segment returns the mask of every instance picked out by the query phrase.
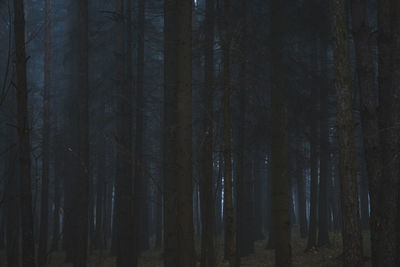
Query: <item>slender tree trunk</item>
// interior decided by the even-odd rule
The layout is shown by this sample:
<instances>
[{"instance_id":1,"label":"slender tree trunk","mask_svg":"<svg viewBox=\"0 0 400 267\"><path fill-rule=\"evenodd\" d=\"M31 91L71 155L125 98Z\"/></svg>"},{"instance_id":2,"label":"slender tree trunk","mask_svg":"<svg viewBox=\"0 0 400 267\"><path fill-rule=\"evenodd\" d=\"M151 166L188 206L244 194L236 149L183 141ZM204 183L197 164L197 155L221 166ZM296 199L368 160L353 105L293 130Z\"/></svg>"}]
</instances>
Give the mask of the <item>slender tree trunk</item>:
<instances>
[{"instance_id":1,"label":"slender tree trunk","mask_svg":"<svg viewBox=\"0 0 400 267\"><path fill-rule=\"evenodd\" d=\"M310 165L311 170L310 181L310 207L309 224L309 228L307 246L306 250L310 250L315 248L317 244L317 222L318 200L318 151L317 146L318 134L316 112L312 110L311 123L311 127L310 150ZM316 106L313 107L316 109Z\"/></svg>"},{"instance_id":2,"label":"slender tree trunk","mask_svg":"<svg viewBox=\"0 0 400 267\"><path fill-rule=\"evenodd\" d=\"M240 266L240 256L246 256L253 251L253 243L252 242L253 236L252 232L253 228L251 224L252 214L251 189L252 183L250 175L246 175L245 166L245 149L246 117L247 93L246 95L247 85L247 62L246 64L247 56L246 46L247 38L247 6L246 1L242 1L241 9L243 14L241 20L242 24L242 35L239 41L240 51L240 59L239 74L240 78L239 83L239 87L240 123L239 128L237 162L238 168L236 183L236 209L237 207L236 216L237 220L235 262L235 266Z\"/></svg>"},{"instance_id":3,"label":"slender tree trunk","mask_svg":"<svg viewBox=\"0 0 400 267\"><path fill-rule=\"evenodd\" d=\"M333 221L334 219L334 229L336 232L341 231L342 225L342 217L340 195L340 183L338 167L338 162L336 162L333 168L334 178L332 182L332 187L334 192L332 201L334 206Z\"/></svg>"},{"instance_id":4,"label":"slender tree trunk","mask_svg":"<svg viewBox=\"0 0 400 267\"><path fill-rule=\"evenodd\" d=\"M112 205L112 193L113 183L111 182L106 182L104 185L104 215L104 222L103 220L104 228L104 248L108 248L108 241L110 238L112 243L112 240L113 236L112 223L113 218ZM113 244L110 244L110 249L112 245Z\"/></svg>"},{"instance_id":5,"label":"slender tree trunk","mask_svg":"<svg viewBox=\"0 0 400 267\"><path fill-rule=\"evenodd\" d=\"M177 215L177 200L176 179L177 173L176 166L177 162L176 153L176 115L176 78L175 74L177 57L176 38L175 29L178 27L177 20L176 0L165 0L164 5L164 94L163 146L163 177L164 181L163 186L163 195L164 199L163 203L164 221L164 267L177 267L179 258L178 249L177 225L178 221Z\"/></svg>"},{"instance_id":6,"label":"slender tree trunk","mask_svg":"<svg viewBox=\"0 0 400 267\"><path fill-rule=\"evenodd\" d=\"M78 74L78 100L79 118L78 125L79 129L78 152L77 156L79 161L78 168L78 176L74 179L77 179L74 190L76 192L74 202L75 215L73 219L74 221L74 243L72 244L74 248L74 267L86 267L88 240L88 227L89 221L88 217L89 197L89 114L89 108L88 61L89 50L88 29L88 0L80 0L78 4L78 31L77 35L78 39L78 64L77 68Z\"/></svg>"},{"instance_id":7,"label":"slender tree trunk","mask_svg":"<svg viewBox=\"0 0 400 267\"><path fill-rule=\"evenodd\" d=\"M270 48L271 68L270 78L271 82L271 143L272 191L272 209L273 223L276 235L275 262L276 266L288 267L292 266L290 237L289 200L288 194L289 190L289 180L287 170L286 139L285 98L285 87L284 80L282 76L284 71L282 59L283 55L283 37L284 33L283 14L283 7L280 0L272 0L270 3L270 9L275 11L271 14L270 30L272 35Z\"/></svg>"},{"instance_id":8,"label":"slender tree trunk","mask_svg":"<svg viewBox=\"0 0 400 267\"><path fill-rule=\"evenodd\" d=\"M64 177L63 178L63 189L64 193L63 210L63 234L62 247L66 254L65 259L65 263L71 263L73 258L72 253L72 205L72 191L71 187L72 181L71 177L75 171L76 163L73 159L71 151L64 151L68 148L66 146L76 148L73 145L72 147L71 136L65 136L65 147L63 153L67 160L65 164L63 164ZM70 118L68 118L68 124L71 124ZM75 136L75 130L73 134Z\"/></svg>"},{"instance_id":9,"label":"slender tree trunk","mask_svg":"<svg viewBox=\"0 0 400 267\"><path fill-rule=\"evenodd\" d=\"M267 226L268 234L268 239L266 247L266 249L275 249L275 241L276 237L274 229L274 222L272 212L273 207L272 204L272 177L271 156L271 149L269 146L267 155L268 160L267 171L267 211L266 210L267 215L268 227Z\"/></svg>"},{"instance_id":10,"label":"slender tree trunk","mask_svg":"<svg viewBox=\"0 0 400 267\"><path fill-rule=\"evenodd\" d=\"M320 111L318 110L318 106L320 98L320 84L311 84L311 92L312 106L309 111L310 125L310 136L309 140L310 144L310 204L309 227L307 246L306 250L315 249L317 245L318 217L318 192L319 170L319 157L318 150L320 126L319 121ZM310 63L313 64L318 65L318 58L317 54L318 48L318 40L314 41L312 48L315 50Z\"/></svg>"},{"instance_id":11,"label":"slender tree trunk","mask_svg":"<svg viewBox=\"0 0 400 267\"><path fill-rule=\"evenodd\" d=\"M195 265L193 231L193 197L192 174L192 61L192 1L182 0L165 0L164 5L164 46L164 77L165 81L164 104L164 190L164 217L165 251L164 266L169 267L183 267Z\"/></svg>"},{"instance_id":12,"label":"slender tree trunk","mask_svg":"<svg viewBox=\"0 0 400 267\"><path fill-rule=\"evenodd\" d=\"M396 12L394 20L395 20L395 30L394 37L393 62L393 79L394 77L393 86L393 90L390 94L394 97L391 98L393 110L393 120L395 127L393 127L395 131L393 134L397 139L393 139L393 146L397 148L394 154L395 154L396 163L392 163L394 167L393 173L396 180L397 190L397 196L395 193L394 206L397 208L396 213L395 225L396 227L395 231L397 240L396 243L396 250L394 254L396 258L396 266L400 266L400 223L399 225L400 217L400 208L398 204L400 201L400 129L399 125L400 119L400 56L400 3L397 1L395 1L395 8Z\"/></svg>"},{"instance_id":13,"label":"slender tree trunk","mask_svg":"<svg viewBox=\"0 0 400 267\"><path fill-rule=\"evenodd\" d=\"M364 157L361 157L360 170L360 179L359 183L360 195L360 201L361 221L361 225L363 230L368 230L370 229L369 216L370 218L369 213L368 186L368 182Z\"/></svg>"},{"instance_id":14,"label":"slender tree trunk","mask_svg":"<svg viewBox=\"0 0 400 267\"><path fill-rule=\"evenodd\" d=\"M201 221L199 213L200 209L200 204L199 189L199 185L200 184L196 183L193 188L193 192L194 194L193 199L194 215L193 213L194 225L194 232L196 240L200 238L200 235Z\"/></svg>"},{"instance_id":15,"label":"slender tree trunk","mask_svg":"<svg viewBox=\"0 0 400 267\"><path fill-rule=\"evenodd\" d=\"M378 250L380 242L378 233L379 221L378 194L382 171L381 151L378 119L377 106L377 101L378 97L374 83L375 76L373 63L372 50L370 43L371 30L367 18L366 5L365 0L352 0L352 25L356 56L356 68L358 76L360 95L360 112L362 128L364 153L367 167L368 182L368 186L370 201L370 216L371 250L372 266L378 266Z\"/></svg>"},{"instance_id":16,"label":"slender tree trunk","mask_svg":"<svg viewBox=\"0 0 400 267\"><path fill-rule=\"evenodd\" d=\"M31 170L30 147L30 133L28 113L28 91L27 84L26 61L27 61L25 47L25 29L24 6L24 0L14 0L14 36L15 46L16 92L17 116L18 142L18 149L20 173L19 172L20 182L20 197L21 201L20 206L21 216L22 242L22 267L35 267L35 249L33 229L32 193L31 188Z\"/></svg>"},{"instance_id":17,"label":"slender tree trunk","mask_svg":"<svg viewBox=\"0 0 400 267\"><path fill-rule=\"evenodd\" d=\"M254 241L264 240L263 229L263 214L264 210L263 205L264 184L265 180L264 171L264 159L261 155L257 155L257 157L255 160L254 172L255 172L254 190L255 218L254 237Z\"/></svg>"},{"instance_id":18,"label":"slender tree trunk","mask_svg":"<svg viewBox=\"0 0 400 267\"><path fill-rule=\"evenodd\" d=\"M222 192L223 188L222 187L223 167L223 160L222 153L219 153L218 166L218 171L216 179L217 179L216 184L216 193L215 191L216 199L216 237L217 237L222 233L223 227L222 208L223 208L222 203Z\"/></svg>"},{"instance_id":19,"label":"slender tree trunk","mask_svg":"<svg viewBox=\"0 0 400 267\"><path fill-rule=\"evenodd\" d=\"M19 266L20 258L20 233L19 228L20 218L18 209L20 204L18 200L18 189L19 189L16 169L17 167L16 161L17 159L17 155L15 150L11 149L8 155L8 159L6 165L4 176L7 180L5 186L5 205L6 227L6 250L7 266L10 267ZM14 135L14 131L9 131L12 132Z\"/></svg>"},{"instance_id":20,"label":"slender tree trunk","mask_svg":"<svg viewBox=\"0 0 400 267\"><path fill-rule=\"evenodd\" d=\"M60 218L61 200L62 194L60 182L61 177L62 173L63 164L61 156L61 141L57 119L55 119L55 124L56 126L53 132L53 147L56 149L53 149L53 154L55 158L54 175L54 199L53 222L53 231L51 245L51 249L58 252L59 247L58 242L59 244L60 238Z\"/></svg>"},{"instance_id":21,"label":"slender tree trunk","mask_svg":"<svg viewBox=\"0 0 400 267\"><path fill-rule=\"evenodd\" d=\"M64 200L63 207L63 248L66 252L65 261L67 263L73 263L74 257L75 228L74 224L79 224L76 219L77 204L73 202L77 200L77 193L74 189L78 180L78 169L80 165L80 160L77 155L79 150L78 146L79 134L79 127L75 127L79 119L79 109L76 108L78 99L77 92L77 79L78 71L76 71L77 62L76 43L78 30L76 29L78 20L76 3L69 2L68 11L68 28L67 30L69 35L74 36L68 42L68 44L74 47L74 53L68 58L67 65L68 74L71 75L66 88L67 100L63 129L64 130L68 129L68 133L64 134L62 138L63 144L62 151L65 158L65 162L62 167L63 177Z\"/></svg>"},{"instance_id":22,"label":"slender tree trunk","mask_svg":"<svg viewBox=\"0 0 400 267\"><path fill-rule=\"evenodd\" d=\"M98 171L96 185L96 226L94 236L95 234L94 241L94 245L95 249L104 249L104 230L105 228L103 223L104 221L103 217L107 214L103 214L105 204L105 200L104 189L106 183L105 180L106 157L105 152L105 136L101 135L99 140L98 161ZM102 116L105 117L105 103L103 103L102 108Z\"/></svg>"},{"instance_id":23,"label":"slender tree trunk","mask_svg":"<svg viewBox=\"0 0 400 267\"><path fill-rule=\"evenodd\" d=\"M154 192L156 193L155 213L155 229L156 233L155 234L155 247L156 249L160 249L162 246L162 192L158 191ZM160 187L161 185L161 180L160 182ZM155 190L159 190L158 188Z\"/></svg>"},{"instance_id":24,"label":"slender tree trunk","mask_svg":"<svg viewBox=\"0 0 400 267\"><path fill-rule=\"evenodd\" d=\"M143 157L143 116L144 100L143 96L144 86L144 42L145 8L145 0L138 0L138 12L137 57L136 106L136 124L135 147L135 160L134 195L134 212L133 216L135 244L134 250L135 258L134 266L137 266L137 261L141 249L144 236L144 230L145 226L144 219L147 214L145 210L144 202L147 195L143 172L144 172ZM129 46L128 50L131 50L131 46L128 41ZM130 61L131 56L128 56ZM128 11L130 15L131 10Z\"/></svg>"},{"instance_id":25,"label":"slender tree trunk","mask_svg":"<svg viewBox=\"0 0 400 267\"><path fill-rule=\"evenodd\" d=\"M142 181L142 189L141 196L142 194L141 203L141 225L140 230L141 228L140 237L140 251L145 251L149 249L150 248L149 237L150 226L149 222L150 210L150 206L148 201L150 192L149 189L149 184L148 177L146 177L143 172ZM145 163L142 162L143 167L142 168L146 169Z\"/></svg>"},{"instance_id":26,"label":"slender tree trunk","mask_svg":"<svg viewBox=\"0 0 400 267\"><path fill-rule=\"evenodd\" d=\"M212 267L216 265L215 244L215 237L214 239L215 227L214 198L213 167L213 136L214 132L213 127L213 105L214 83L214 4L215 6L214 0L206 0L205 29L205 46L204 50L205 58L204 71L205 75L204 80L204 94L203 98L204 104L203 118L204 122L204 142L202 148L202 177L200 177L200 196L202 228L201 239L201 246L200 267Z\"/></svg>"},{"instance_id":27,"label":"slender tree trunk","mask_svg":"<svg viewBox=\"0 0 400 267\"><path fill-rule=\"evenodd\" d=\"M306 210L306 193L305 188L306 182L306 178L304 174L304 158L305 156L303 152L303 146L300 146L300 148L297 154L296 167L297 186L298 198L297 197L299 212L300 235L303 238L307 237L308 231L307 219Z\"/></svg>"},{"instance_id":28,"label":"slender tree trunk","mask_svg":"<svg viewBox=\"0 0 400 267\"><path fill-rule=\"evenodd\" d=\"M380 187L379 206L380 215L378 222L380 226L379 233L379 257L378 255L379 266L396 266L397 244L399 240L396 234L398 230L398 212L400 168L400 130L398 126L400 119L400 97L399 74L399 23L397 18L399 11L397 0L380 0L378 3L378 51L379 74L378 78L379 90L379 121L380 143L382 151L382 181L379 182Z\"/></svg>"},{"instance_id":29,"label":"slender tree trunk","mask_svg":"<svg viewBox=\"0 0 400 267\"><path fill-rule=\"evenodd\" d=\"M289 215L290 223L289 227L292 228L294 224L295 226L296 224L296 220L297 220L295 212L295 205L293 197L294 194L293 189L294 191L293 180L293 175L288 175L289 177L288 189L289 205ZM292 172L292 167L288 167L288 173ZM291 161L292 160L288 160L288 165L290 165Z\"/></svg>"},{"instance_id":30,"label":"slender tree trunk","mask_svg":"<svg viewBox=\"0 0 400 267\"><path fill-rule=\"evenodd\" d=\"M89 182L88 201L88 236L89 254L92 254L93 252L95 241L95 192L94 188L95 188L94 180L94 176L90 174L89 178Z\"/></svg>"},{"instance_id":31,"label":"slender tree trunk","mask_svg":"<svg viewBox=\"0 0 400 267\"><path fill-rule=\"evenodd\" d=\"M320 93L320 173L319 196L319 208L318 213L319 217L318 224L319 222L318 231L318 246L323 246L329 244L329 219L328 192L328 185L330 177L329 174L329 109L328 111L329 103L329 88L326 83L322 82L323 87ZM327 51L322 46L321 53L322 69L324 70L327 65L326 59L327 55Z\"/></svg>"},{"instance_id":32,"label":"slender tree trunk","mask_svg":"<svg viewBox=\"0 0 400 267\"><path fill-rule=\"evenodd\" d=\"M132 114L131 101L131 87L127 84L125 66L126 49L124 36L125 32L125 20L124 15L123 0L116 0L116 11L117 15L116 30L116 56L117 66L116 73L117 77L116 81L117 109L116 113L117 119L116 147L117 151L116 168L115 199L115 225L114 229L115 233L115 248L117 259L117 267L125 267L136 266L136 253L131 249L136 247L136 243L134 239L134 228L132 224L132 183L131 179L132 169L132 149L131 118ZM128 61L132 60L129 56Z\"/></svg>"},{"instance_id":33,"label":"slender tree trunk","mask_svg":"<svg viewBox=\"0 0 400 267\"><path fill-rule=\"evenodd\" d=\"M341 203L343 220L342 225L343 246L344 266L363 266L363 253L357 188L356 165L354 126L350 63L350 58L348 34L346 14L346 0L335 0L331 2L332 18L331 16L332 23L331 27L333 36L334 68L335 77L334 84L336 89L337 101L337 122L338 134L339 156L339 168L341 183Z\"/></svg>"},{"instance_id":34,"label":"slender tree trunk","mask_svg":"<svg viewBox=\"0 0 400 267\"><path fill-rule=\"evenodd\" d=\"M0 250L6 250L6 221L5 212L4 210L1 214L0 231Z\"/></svg>"},{"instance_id":35,"label":"slender tree trunk","mask_svg":"<svg viewBox=\"0 0 400 267\"><path fill-rule=\"evenodd\" d=\"M45 0L45 46L44 69L44 82L43 105L43 125L42 134L43 138L42 151L43 156L42 163L42 176L40 222L40 230L38 254L38 267L46 266L47 260L48 224L48 199L49 189L48 191L49 183L49 160L50 114L50 84L51 74L50 70L51 66L51 31L50 8L50 0Z\"/></svg>"},{"instance_id":36,"label":"slender tree trunk","mask_svg":"<svg viewBox=\"0 0 400 267\"><path fill-rule=\"evenodd\" d=\"M177 267L195 266L195 255L193 235L193 208L192 163L192 5L192 1L182 0L177 0L176 6L177 12L177 69L177 90L176 94L177 100L177 162L179 163L177 173L178 207L178 239L179 263Z\"/></svg>"},{"instance_id":37,"label":"slender tree trunk","mask_svg":"<svg viewBox=\"0 0 400 267\"><path fill-rule=\"evenodd\" d=\"M224 135L224 213L224 258L230 262L230 266L233 266L235 245L234 244L235 235L234 232L233 203L232 165L231 154L231 123L230 100L231 89L230 88L230 46L231 42L230 31L230 0L224 0L224 35L222 38L223 42L222 47L223 53L222 57L223 65L223 99L224 121L223 135Z\"/></svg>"}]
</instances>

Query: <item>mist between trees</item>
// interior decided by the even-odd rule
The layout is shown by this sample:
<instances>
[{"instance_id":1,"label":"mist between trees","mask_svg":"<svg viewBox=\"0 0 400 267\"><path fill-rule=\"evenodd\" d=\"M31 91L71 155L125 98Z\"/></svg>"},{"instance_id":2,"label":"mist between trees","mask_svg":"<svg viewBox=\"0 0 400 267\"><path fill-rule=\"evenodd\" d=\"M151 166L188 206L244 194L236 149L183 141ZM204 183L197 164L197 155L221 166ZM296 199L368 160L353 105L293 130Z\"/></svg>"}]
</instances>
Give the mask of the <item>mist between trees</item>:
<instances>
[{"instance_id":1,"label":"mist between trees","mask_svg":"<svg viewBox=\"0 0 400 267\"><path fill-rule=\"evenodd\" d=\"M2 0L0 8L0 266L17 267L72 266L77 267L112 266L122 267L151 266L179 267L256 266L361 266L388 267L400 266L400 16L400 2L396 0L241 0Z\"/></svg>"}]
</instances>

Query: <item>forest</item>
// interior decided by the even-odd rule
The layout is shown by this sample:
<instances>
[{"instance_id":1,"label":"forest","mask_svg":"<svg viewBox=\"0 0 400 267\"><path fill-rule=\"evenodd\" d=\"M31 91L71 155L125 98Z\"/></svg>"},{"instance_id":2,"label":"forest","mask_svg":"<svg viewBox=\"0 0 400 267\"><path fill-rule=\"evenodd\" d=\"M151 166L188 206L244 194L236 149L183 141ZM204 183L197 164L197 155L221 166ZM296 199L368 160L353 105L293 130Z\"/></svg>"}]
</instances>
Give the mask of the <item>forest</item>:
<instances>
[{"instance_id":1,"label":"forest","mask_svg":"<svg viewBox=\"0 0 400 267\"><path fill-rule=\"evenodd\" d=\"M400 95L400 0L0 0L0 267L218 267L263 266L294 267L299 266L400 267Z\"/></svg>"}]
</instances>

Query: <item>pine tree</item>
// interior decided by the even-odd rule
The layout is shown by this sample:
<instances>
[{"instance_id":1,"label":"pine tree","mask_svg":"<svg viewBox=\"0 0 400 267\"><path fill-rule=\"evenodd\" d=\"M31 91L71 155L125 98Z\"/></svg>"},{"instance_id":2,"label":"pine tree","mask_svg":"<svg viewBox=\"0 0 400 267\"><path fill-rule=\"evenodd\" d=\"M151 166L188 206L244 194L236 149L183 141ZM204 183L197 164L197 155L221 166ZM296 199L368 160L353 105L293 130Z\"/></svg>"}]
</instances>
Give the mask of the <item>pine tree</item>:
<instances>
[{"instance_id":1,"label":"pine tree","mask_svg":"<svg viewBox=\"0 0 400 267\"><path fill-rule=\"evenodd\" d=\"M340 186L341 192L342 222L343 249L344 266L363 266L363 256L361 230L357 187L356 164L353 109L349 45L346 12L346 0L333 0L331 3L331 25L333 40L334 62L334 75L335 73L334 85L336 90L337 110L337 124L338 134Z\"/></svg>"},{"instance_id":2,"label":"pine tree","mask_svg":"<svg viewBox=\"0 0 400 267\"><path fill-rule=\"evenodd\" d=\"M271 90L271 144L272 192L272 207L273 225L276 236L275 241L276 245L275 250L275 266L292 267L290 236L289 205L289 199L288 195L289 189L289 180L287 170L286 139L285 128L286 130L285 105L285 86L283 76L283 64L282 60L283 54L283 34L284 30L283 23L283 8L280 0L271 0L270 4L271 16L270 30L271 42L270 48L271 68L270 72Z\"/></svg>"},{"instance_id":3,"label":"pine tree","mask_svg":"<svg viewBox=\"0 0 400 267\"><path fill-rule=\"evenodd\" d=\"M19 174L20 200L21 221L22 239L22 267L32 267L36 266L35 259L34 228L32 204L31 178L30 139L30 133L28 109L28 99L27 76L26 62L27 60L25 48L25 27L24 0L14 0L14 38L15 48L16 98L17 111L18 147L19 166L20 170Z\"/></svg>"}]
</instances>

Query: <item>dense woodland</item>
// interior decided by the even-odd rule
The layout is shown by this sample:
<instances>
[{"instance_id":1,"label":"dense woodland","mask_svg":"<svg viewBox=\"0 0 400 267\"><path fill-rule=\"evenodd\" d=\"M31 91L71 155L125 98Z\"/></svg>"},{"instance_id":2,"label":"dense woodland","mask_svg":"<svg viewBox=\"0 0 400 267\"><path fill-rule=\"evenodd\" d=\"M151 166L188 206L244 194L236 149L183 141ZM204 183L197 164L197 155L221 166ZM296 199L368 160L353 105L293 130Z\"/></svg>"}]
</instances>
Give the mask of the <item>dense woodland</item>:
<instances>
[{"instance_id":1,"label":"dense woodland","mask_svg":"<svg viewBox=\"0 0 400 267\"><path fill-rule=\"evenodd\" d=\"M0 0L0 266L17 267L71 266L78 267L111 266L123 267L150 266L180 267L299 266L400 267L400 103L400 0Z\"/></svg>"}]
</instances>

